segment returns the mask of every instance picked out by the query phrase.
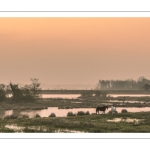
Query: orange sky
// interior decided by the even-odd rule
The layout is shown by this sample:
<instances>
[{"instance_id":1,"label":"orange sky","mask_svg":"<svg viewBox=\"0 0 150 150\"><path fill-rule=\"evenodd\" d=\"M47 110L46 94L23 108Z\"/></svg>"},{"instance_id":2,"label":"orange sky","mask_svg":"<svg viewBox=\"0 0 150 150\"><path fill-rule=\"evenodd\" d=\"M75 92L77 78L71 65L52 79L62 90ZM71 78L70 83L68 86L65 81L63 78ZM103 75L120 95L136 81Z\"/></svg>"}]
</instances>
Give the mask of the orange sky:
<instances>
[{"instance_id":1,"label":"orange sky","mask_svg":"<svg viewBox=\"0 0 150 150\"><path fill-rule=\"evenodd\" d=\"M150 73L149 69L150 59L149 57L150 53L150 18L0 18L0 64L1 72L0 83L7 83L10 81L17 83L25 83L29 82L31 77L38 77L42 83L54 84L63 83L69 84L74 83L91 83L96 84L99 79L126 79L130 78L137 79L140 75L150 79Z\"/></svg>"}]
</instances>

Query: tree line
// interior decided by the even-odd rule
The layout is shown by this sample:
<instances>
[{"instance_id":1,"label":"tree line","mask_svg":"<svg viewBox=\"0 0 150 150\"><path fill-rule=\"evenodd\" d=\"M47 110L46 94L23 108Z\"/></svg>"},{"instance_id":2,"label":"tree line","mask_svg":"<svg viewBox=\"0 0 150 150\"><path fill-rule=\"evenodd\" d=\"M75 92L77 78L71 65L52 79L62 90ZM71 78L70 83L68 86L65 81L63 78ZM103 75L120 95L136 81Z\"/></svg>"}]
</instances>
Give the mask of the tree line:
<instances>
[{"instance_id":1,"label":"tree line","mask_svg":"<svg viewBox=\"0 0 150 150\"><path fill-rule=\"evenodd\" d=\"M140 77L136 80L131 79L121 80L99 80L98 84L96 85L96 89L103 90L108 90L106 89L112 90L110 89L115 90L140 90L144 89L145 90L149 90L150 88L150 80L146 78L143 76Z\"/></svg>"},{"instance_id":2,"label":"tree line","mask_svg":"<svg viewBox=\"0 0 150 150\"><path fill-rule=\"evenodd\" d=\"M15 102L26 101L30 101L30 102L35 100L36 98L40 97L41 91L41 89L39 79L35 78L31 78L31 84L26 85L22 87L18 87L20 86L17 84L15 84L11 82L7 85L3 84L0 84L0 102L5 101L3 100L9 99L13 100ZM9 96L10 94L11 96L11 97Z\"/></svg>"}]
</instances>

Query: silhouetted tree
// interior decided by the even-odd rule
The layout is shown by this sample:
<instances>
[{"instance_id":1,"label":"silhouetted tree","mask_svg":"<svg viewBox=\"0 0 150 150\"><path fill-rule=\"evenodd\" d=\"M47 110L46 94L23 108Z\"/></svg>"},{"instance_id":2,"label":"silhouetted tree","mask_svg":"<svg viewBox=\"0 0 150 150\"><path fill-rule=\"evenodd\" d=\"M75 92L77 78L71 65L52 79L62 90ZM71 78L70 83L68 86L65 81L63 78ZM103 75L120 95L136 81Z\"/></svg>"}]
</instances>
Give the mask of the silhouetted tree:
<instances>
[{"instance_id":1,"label":"silhouetted tree","mask_svg":"<svg viewBox=\"0 0 150 150\"><path fill-rule=\"evenodd\" d=\"M12 84L10 81L10 85L9 83L12 92L12 96L15 101L20 101L24 100L26 101L30 101L34 100L40 96L41 92L40 84L39 79L35 78L31 78L31 84L27 85L26 85L23 87L21 87L19 88L18 84Z\"/></svg>"},{"instance_id":2,"label":"silhouetted tree","mask_svg":"<svg viewBox=\"0 0 150 150\"><path fill-rule=\"evenodd\" d=\"M7 87L3 84L0 84L0 101L3 101L5 99L6 95L6 91L5 87Z\"/></svg>"},{"instance_id":3,"label":"silhouetted tree","mask_svg":"<svg viewBox=\"0 0 150 150\"><path fill-rule=\"evenodd\" d=\"M40 80L36 78L31 78L31 82L32 82L30 86L31 88L30 89L34 97L37 98L41 95L41 90L42 92L40 85L42 84L38 81Z\"/></svg>"},{"instance_id":4,"label":"silhouetted tree","mask_svg":"<svg viewBox=\"0 0 150 150\"><path fill-rule=\"evenodd\" d=\"M101 91L97 90L95 90L94 94L96 95L94 96L100 97L101 95Z\"/></svg>"},{"instance_id":5,"label":"silhouetted tree","mask_svg":"<svg viewBox=\"0 0 150 150\"><path fill-rule=\"evenodd\" d=\"M150 89L150 85L148 84L146 84L142 87L146 90L149 90Z\"/></svg>"},{"instance_id":6,"label":"silhouetted tree","mask_svg":"<svg viewBox=\"0 0 150 150\"><path fill-rule=\"evenodd\" d=\"M18 84L12 84L10 81L10 84L9 84L11 88L13 97L13 99L17 101L22 99L23 97L23 92L20 88L19 90Z\"/></svg>"}]
</instances>

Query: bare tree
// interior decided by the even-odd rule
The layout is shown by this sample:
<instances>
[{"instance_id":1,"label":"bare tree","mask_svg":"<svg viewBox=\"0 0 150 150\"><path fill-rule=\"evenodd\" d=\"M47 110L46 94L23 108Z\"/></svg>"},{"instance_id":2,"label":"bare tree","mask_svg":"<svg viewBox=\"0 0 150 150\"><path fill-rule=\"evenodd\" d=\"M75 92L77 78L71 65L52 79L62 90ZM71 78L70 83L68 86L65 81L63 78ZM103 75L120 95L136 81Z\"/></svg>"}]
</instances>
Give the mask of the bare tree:
<instances>
[{"instance_id":1,"label":"bare tree","mask_svg":"<svg viewBox=\"0 0 150 150\"><path fill-rule=\"evenodd\" d=\"M31 87L31 91L34 97L36 98L40 97L41 93L41 90L42 92L40 85L42 84L38 81L40 80L36 78L31 78L31 82L32 82L30 86Z\"/></svg>"},{"instance_id":2,"label":"bare tree","mask_svg":"<svg viewBox=\"0 0 150 150\"><path fill-rule=\"evenodd\" d=\"M6 93L5 87L7 87L3 84L0 84L0 101L3 101L5 99Z\"/></svg>"}]
</instances>

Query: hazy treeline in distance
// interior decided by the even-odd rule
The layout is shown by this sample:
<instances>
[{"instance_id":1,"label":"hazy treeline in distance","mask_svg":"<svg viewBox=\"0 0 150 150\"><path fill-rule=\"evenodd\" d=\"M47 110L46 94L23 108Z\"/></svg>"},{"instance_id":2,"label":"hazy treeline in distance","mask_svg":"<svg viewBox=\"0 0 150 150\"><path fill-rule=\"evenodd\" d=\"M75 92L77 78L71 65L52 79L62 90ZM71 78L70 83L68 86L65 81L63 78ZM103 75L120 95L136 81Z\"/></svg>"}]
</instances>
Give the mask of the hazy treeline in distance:
<instances>
[{"instance_id":1,"label":"hazy treeline in distance","mask_svg":"<svg viewBox=\"0 0 150 150\"><path fill-rule=\"evenodd\" d=\"M149 90L150 88L150 80L148 79L143 76L140 77L136 80L131 79L121 80L99 80L98 85L97 83L96 89L107 90L107 89L112 90L110 89L115 90L144 90L142 89Z\"/></svg>"}]
</instances>

